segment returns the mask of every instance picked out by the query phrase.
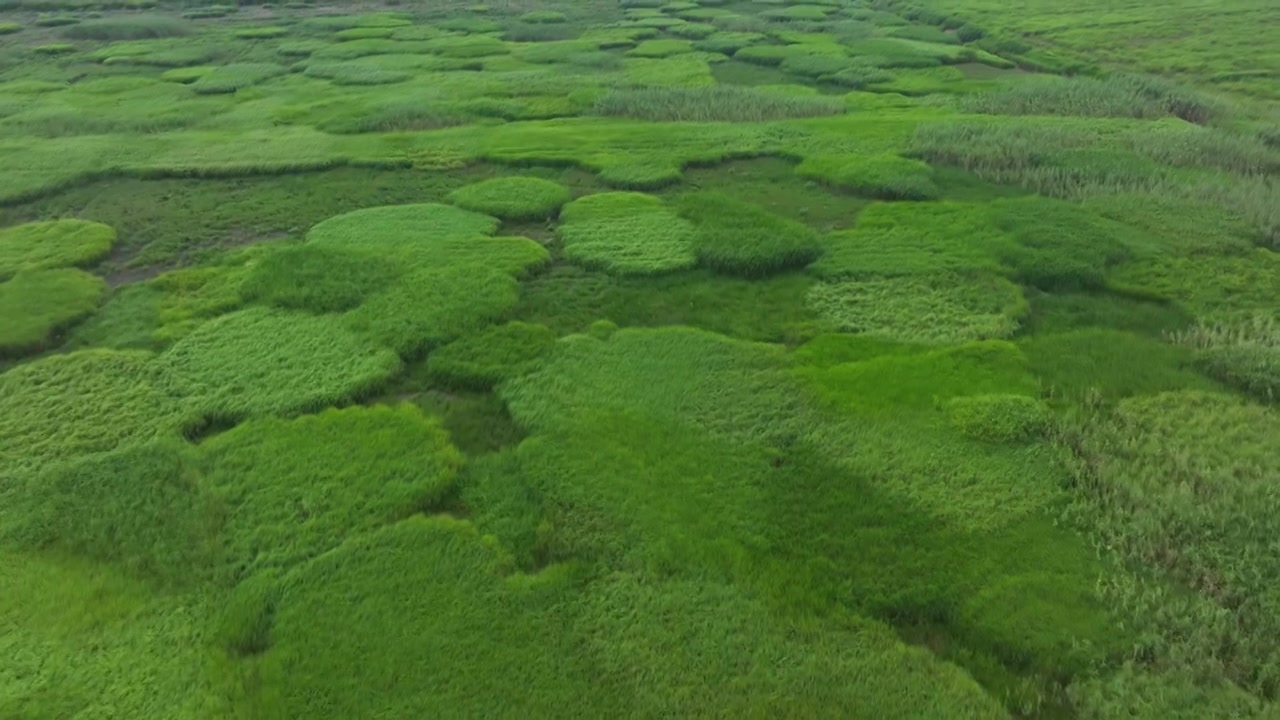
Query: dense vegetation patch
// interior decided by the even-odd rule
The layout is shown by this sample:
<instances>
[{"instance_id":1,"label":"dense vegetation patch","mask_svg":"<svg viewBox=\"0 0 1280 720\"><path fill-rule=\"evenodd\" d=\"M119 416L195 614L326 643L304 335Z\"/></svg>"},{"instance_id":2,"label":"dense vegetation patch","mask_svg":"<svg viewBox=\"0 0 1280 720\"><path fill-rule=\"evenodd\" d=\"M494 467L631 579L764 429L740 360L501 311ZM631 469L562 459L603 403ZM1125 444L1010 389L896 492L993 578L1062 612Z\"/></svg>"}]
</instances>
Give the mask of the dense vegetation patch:
<instances>
[{"instance_id":1,"label":"dense vegetation patch","mask_svg":"<svg viewBox=\"0 0 1280 720\"><path fill-rule=\"evenodd\" d=\"M525 220L551 217L572 198L568 189L555 182L532 177L502 177L488 180L461 188L453 192L450 197L459 207L508 220Z\"/></svg>"},{"instance_id":2,"label":"dense vegetation patch","mask_svg":"<svg viewBox=\"0 0 1280 720\"><path fill-rule=\"evenodd\" d=\"M715 193L696 193L682 197L677 208L681 215L693 223L695 230L693 245L699 264L724 272L749 276L762 276L808 265L820 254L821 249L817 233L801 223L779 217L752 205Z\"/></svg>"},{"instance_id":3,"label":"dense vegetation patch","mask_svg":"<svg viewBox=\"0 0 1280 720\"><path fill-rule=\"evenodd\" d=\"M100 303L105 293L105 283L97 277L76 269L57 269L22 272L0 284L0 313L5 319L0 325L0 357L21 354L40 349L49 342L54 334L89 315Z\"/></svg>"},{"instance_id":4,"label":"dense vegetation patch","mask_svg":"<svg viewBox=\"0 0 1280 720\"><path fill-rule=\"evenodd\" d=\"M694 228L656 197L635 192L616 192L591 195L578 199L564 207L557 233L564 245L565 256L584 265L599 267L622 274L651 274L691 267L696 260L693 248Z\"/></svg>"},{"instance_id":5,"label":"dense vegetation patch","mask_svg":"<svg viewBox=\"0 0 1280 720\"><path fill-rule=\"evenodd\" d=\"M612 90L597 101L596 110L599 114L662 121L732 121L755 122L793 117L808 117L838 114L844 112L844 105L837 99L818 96L786 94L736 86L717 86L709 88L649 88Z\"/></svg>"},{"instance_id":6,"label":"dense vegetation patch","mask_svg":"<svg viewBox=\"0 0 1280 720\"><path fill-rule=\"evenodd\" d=\"M8 276L23 270L35 270L88 265L101 258L109 252L116 239L116 232L105 224L67 219L24 224L0 230L0 277Z\"/></svg>"}]
</instances>

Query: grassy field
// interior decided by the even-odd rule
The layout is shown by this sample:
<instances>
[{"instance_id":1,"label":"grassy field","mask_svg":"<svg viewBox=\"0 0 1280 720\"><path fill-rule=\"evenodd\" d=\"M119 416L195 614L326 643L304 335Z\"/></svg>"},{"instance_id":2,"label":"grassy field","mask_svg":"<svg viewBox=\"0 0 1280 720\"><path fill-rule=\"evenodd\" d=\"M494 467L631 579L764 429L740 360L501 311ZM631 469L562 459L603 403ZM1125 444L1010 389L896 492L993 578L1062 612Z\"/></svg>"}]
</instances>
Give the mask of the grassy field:
<instances>
[{"instance_id":1,"label":"grassy field","mask_svg":"<svg viewBox=\"0 0 1280 720\"><path fill-rule=\"evenodd\" d=\"M0 720L273 720L325 718L731 718L1267 720L1280 714L1280 598L1275 538L1280 531L1280 49L1264 37L1280 16L1268 3L932 0L515 0L231 6L145 0L0 0L0 709Z\"/></svg>"}]
</instances>

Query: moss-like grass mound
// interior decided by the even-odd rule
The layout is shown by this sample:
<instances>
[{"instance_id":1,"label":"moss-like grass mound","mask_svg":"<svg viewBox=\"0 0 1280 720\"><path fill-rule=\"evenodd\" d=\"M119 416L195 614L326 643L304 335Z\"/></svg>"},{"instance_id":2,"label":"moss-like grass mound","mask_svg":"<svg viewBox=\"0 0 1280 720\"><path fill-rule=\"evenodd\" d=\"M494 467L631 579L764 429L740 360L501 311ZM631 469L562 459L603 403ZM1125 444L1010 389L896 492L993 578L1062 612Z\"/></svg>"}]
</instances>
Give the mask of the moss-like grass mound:
<instances>
[{"instance_id":1,"label":"moss-like grass mound","mask_svg":"<svg viewBox=\"0 0 1280 720\"><path fill-rule=\"evenodd\" d=\"M463 187L451 193L450 198L458 207L508 220L529 220L553 217L561 207L571 200L570 190L561 184L540 178L511 176L491 179Z\"/></svg>"},{"instance_id":2,"label":"moss-like grass mound","mask_svg":"<svg viewBox=\"0 0 1280 720\"><path fill-rule=\"evenodd\" d=\"M35 360L0 374L0 461L10 472L36 468L58 461L144 442L160 436L176 436L185 419L176 402L157 387L150 353L134 351L89 350Z\"/></svg>"},{"instance_id":3,"label":"moss-like grass mound","mask_svg":"<svg viewBox=\"0 0 1280 720\"><path fill-rule=\"evenodd\" d=\"M331 405L345 404L380 385L401 366L397 357L347 331L337 319L259 308L229 314L206 323L175 344L157 359L157 365L166 373L167 391L186 400L196 413L214 420L235 420L251 416L312 411Z\"/></svg>"},{"instance_id":4,"label":"moss-like grass mound","mask_svg":"<svg viewBox=\"0 0 1280 720\"><path fill-rule=\"evenodd\" d=\"M519 322L512 322L461 338L432 352L428 359L428 368L432 376L450 386L475 389L487 389L506 379L535 368L537 361L554 347L555 335L545 326Z\"/></svg>"},{"instance_id":5,"label":"moss-like grass mound","mask_svg":"<svg viewBox=\"0 0 1280 720\"><path fill-rule=\"evenodd\" d=\"M231 574L245 576L267 569L286 569L340 545L348 535L374 529L433 507L449 492L462 459L438 423L410 405L338 409L288 420L269 418L250 421L201 445L198 463L204 475L203 483L225 507L225 554L222 560ZM304 446L310 449L305 454L294 451Z\"/></svg>"},{"instance_id":6,"label":"moss-like grass mound","mask_svg":"<svg viewBox=\"0 0 1280 720\"><path fill-rule=\"evenodd\" d=\"M441 252L462 252L477 237L491 234L499 223L492 217L441 204L417 204L368 208L333 217L314 226L307 234L308 243L319 246L338 247L353 250L364 250L394 257L422 253L426 258Z\"/></svg>"},{"instance_id":7,"label":"moss-like grass mound","mask_svg":"<svg viewBox=\"0 0 1280 720\"><path fill-rule=\"evenodd\" d=\"M946 404L947 419L959 430L966 435L982 441L1013 443L1031 441L1042 437L1051 426L1052 416L1048 406L1035 398L1023 395L1001 394L955 397Z\"/></svg>"},{"instance_id":8,"label":"moss-like grass mound","mask_svg":"<svg viewBox=\"0 0 1280 720\"><path fill-rule=\"evenodd\" d=\"M718 271L750 277L757 277L806 266L818 257L822 248L817 233L804 224L775 215L754 205L717 193L694 193L682 197L677 206L678 212L695 226L693 245L699 264Z\"/></svg>"},{"instance_id":9,"label":"moss-like grass mound","mask_svg":"<svg viewBox=\"0 0 1280 720\"><path fill-rule=\"evenodd\" d=\"M318 313L340 312L353 308L399 276L400 270L392 259L385 259L371 252L311 244L285 248L269 254L254 264L239 289L247 300L260 302L280 308Z\"/></svg>"},{"instance_id":10,"label":"moss-like grass mound","mask_svg":"<svg viewBox=\"0 0 1280 720\"><path fill-rule=\"evenodd\" d=\"M189 85L196 94L220 94L233 93L240 89L249 87L286 73L285 67L271 63L239 63L221 66L217 66L201 76Z\"/></svg>"},{"instance_id":11,"label":"moss-like grass mound","mask_svg":"<svg viewBox=\"0 0 1280 720\"><path fill-rule=\"evenodd\" d=\"M1015 332L1026 309L1026 302L1018 286L1002 278L981 274L940 274L821 283L809 293L809 302L819 314L845 331L862 333L890 340L929 343L950 343L981 339L1006 338Z\"/></svg>"},{"instance_id":12,"label":"moss-like grass mound","mask_svg":"<svg viewBox=\"0 0 1280 720\"><path fill-rule=\"evenodd\" d=\"M691 224L681 218L657 197L635 192L614 192L586 196L566 205L562 211L558 234L563 244L566 257L583 265L601 268L621 274L653 274L691 267L697 261L693 248L694 230Z\"/></svg>"},{"instance_id":13,"label":"moss-like grass mound","mask_svg":"<svg viewBox=\"0 0 1280 720\"><path fill-rule=\"evenodd\" d=\"M106 292L106 285L101 279L80 270L65 268L61 269L22 272L0 284L0 327L0 357L29 353L48 345L57 333L89 315L98 307Z\"/></svg>"},{"instance_id":14,"label":"moss-like grass mound","mask_svg":"<svg viewBox=\"0 0 1280 720\"><path fill-rule=\"evenodd\" d=\"M806 177L810 177L839 188L846 189L875 198L893 200L927 200L936 198L940 192L932 179L929 166L922 162L892 155L860 158L816 157L808 159L797 168L797 172Z\"/></svg>"},{"instance_id":15,"label":"moss-like grass mound","mask_svg":"<svg viewBox=\"0 0 1280 720\"><path fill-rule=\"evenodd\" d=\"M0 279L21 271L88 265L100 259L110 251L116 239L116 231L109 226L99 223L73 219L29 223L0 229Z\"/></svg>"}]
</instances>

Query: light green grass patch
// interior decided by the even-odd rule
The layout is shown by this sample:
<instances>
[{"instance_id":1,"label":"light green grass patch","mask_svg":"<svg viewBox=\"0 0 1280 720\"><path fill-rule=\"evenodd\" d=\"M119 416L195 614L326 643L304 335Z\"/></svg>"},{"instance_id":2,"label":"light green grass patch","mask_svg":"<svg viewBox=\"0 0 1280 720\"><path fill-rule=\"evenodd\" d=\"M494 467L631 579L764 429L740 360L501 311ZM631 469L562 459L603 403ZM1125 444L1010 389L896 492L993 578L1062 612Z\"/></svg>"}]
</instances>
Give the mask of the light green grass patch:
<instances>
[{"instance_id":1,"label":"light green grass patch","mask_svg":"<svg viewBox=\"0 0 1280 720\"><path fill-rule=\"evenodd\" d=\"M978 204L945 202L873 203L861 212L856 228L830 234L827 238L825 256L813 267L816 272L827 278L913 275L943 271L1001 271L1003 267L997 258L1001 250L1012 246L1012 240L990 221L988 208Z\"/></svg>"},{"instance_id":2,"label":"light green grass patch","mask_svg":"<svg viewBox=\"0 0 1280 720\"><path fill-rule=\"evenodd\" d=\"M693 226L664 205L660 198L636 192L613 192L586 196L566 205L561 212L561 223L557 230L567 258L587 266L598 267L621 274L646 274L666 272L691 267L695 262Z\"/></svg>"},{"instance_id":3,"label":"light green grass patch","mask_svg":"<svg viewBox=\"0 0 1280 720\"><path fill-rule=\"evenodd\" d=\"M76 269L63 268L21 272L0 284L0 357L26 354L43 349L54 342L58 333L92 313L102 301L106 292L106 285L100 278Z\"/></svg>"},{"instance_id":4,"label":"light green grass patch","mask_svg":"<svg viewBox=\"0 0 1280 720\"><path fill-rule=\"evenodd\" d=\"M210 320L173 345L157 359L157 365L165 374L166 390L204 418L218 421L237 420L252 416L299 413L347 403L376 388L401 367L396 355L366 342L343 327L336 319L255 307Z\"/></svg>"},{"instance_id":5,"label":"light green grass patch","mask_svg":"<svg viewBox=\"0 0 1280 720\"><path fill-rule=\"evenodd\" d=\"M528 220L553 217L563 205L571 200L570 190L561 184L535 177L510 176L490 179L460 188L450 194L450 200L463 209L486 214L506 220Z\"/></svg>"},{"instance_id":6,"label":"light green grass patch","mask_svg":"<svg viewBox=\"0 0 1280 720\"><path fill-rule=\"evenodd\" d=\"M241 89L256 85L274 77L285 74L287 70L282 66L271 63L234 63L226 66L218 66L207 73L203 74L189 86L198 94L210 94L233 93Z\"/></svg>"},{"instance_id":7,"label":"light green grass patch","mask_svg":"<svg viewBox=\"0 0 1280 720\"><path fill-rule=\"evenodd\" d=\"M830 185L880 199L923 200L935 199L940 193L932 178L929 166L922 162L893 155L880 155L868 157L815 156L807 159L796 168L796 172L802 176L819 180Z\"/></svg>"},{"instance_id":8,"label":"light green grass patch","mask_svg":"<svg viewBox=\"0 0 1280 720\"><path fill-rule=\"evenodd\" d=\"M279 26L260 26L237 29L234 34L236 38L247 39L272 39L285 36L289 32L287 28Z\"/></svg>"},{"instance_id":9,"label":"light green grass patch","mask_svg":"<svg viewBox=\"0 0 1280 720\"><path fill-rule=\"evenodd\" d=\"M845 331L865 334L890 340L939 344L1008 337L1016 331L1027 306L1019 287L1001 277L982 274L943 273L819 283L810 291L809 302L819 315Z\"/></svg>"},{"instance_id":10,"label":"light green grass patch","mask_svg":"<svg viewBox=\"0 0 1280 720\"><path fill-rule=\"evenodd\" d=\"M282 248L265 256L253 264L239 290L245 299L291 310L304 310L316 313L341 312L352 308L397 278L401 271L393 259L381 257L371 252L310 244Z\"/></svg>"},{"instance_id":11,"label":"light green grass patch","mask_svg":"<svg viewBox=\"0 0 1280 720\"><path fill-rule=\"evenodd\" d=\"M184 418L175 402L156 388L150 353L134 351L89 350L39 359L0 374L0 459L10 472L34 469L75 457L146 442L161 436L176 436Z\"/></svg>"},{"instance_id":12,"label":"light green grass patch","mask_svg":"<svg viewBox=\"0 0 1280 720\"><path fill-rule=\"evenodd\" d=\"M602 115L638 118L647 120L696 122L721 121L754 122L842 114L846 108L837 98L792 94L732 85L718 85L710 88L682 88L678 87L623 89L612 90L601 96L595 106L595 112Z\"/></svg>"},{"instance_id":13,"label":"light green grass patch","mask_svg":"<svg viewBox=\"0 0 1280 720\"><path fill-rule=\"evenodd\" d=\"M25 270L35 270L89 265L104 257L111 249L116 239L116 231L108 225L76 219L59 220L30 223L0 229L0 278Z\"/></svg>"},{"instance_id":14,"label":"light green grass patch","mask_svg":"<svg viewBox=\"0 0 1280 720\"><path fill-rule=\"evenodd\" d=\"M690 40L672 39L654 39L644 41L635 47L627 51L626 55L630 57L655 58L662 58L694 51Z\"/></svg>"}]
</instances>

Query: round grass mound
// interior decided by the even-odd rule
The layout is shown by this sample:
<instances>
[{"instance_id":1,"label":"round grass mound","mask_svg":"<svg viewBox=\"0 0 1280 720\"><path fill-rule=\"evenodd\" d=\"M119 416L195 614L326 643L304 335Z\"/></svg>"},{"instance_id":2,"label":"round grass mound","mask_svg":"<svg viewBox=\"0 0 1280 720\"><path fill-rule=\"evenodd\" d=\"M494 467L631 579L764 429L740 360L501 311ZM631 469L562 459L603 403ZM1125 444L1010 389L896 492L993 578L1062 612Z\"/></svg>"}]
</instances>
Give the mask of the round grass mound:
<instances>
[{"instance_id":1,"label":"round grass mound","mask_svg":"<svg viewBox=\"0 0 1280 720\"><path fill-rule=\"evenodd\" d=\"M693 193L682 198L678 205L679 213L695 225L694 248L699 263L711 269L731 274L758 277L805 266L815 260L821 252L821 242L816 232L802 223L780 217L751 204L716 193Z\"/></svg>"},{"instance_id":2,"label":"round grass mound","mask_svg":"<svg viewBox=\"0 0 1280 720\"><path fill-rule=\"evenodd\" d=\"M99 278L83 271L68 268L19 273L7 282L0 283L0 352L0 357L24 354L41 349L49 344L57 332L88 316L100 303L106 291L105 283Z\"/></svg>"},{"instance_id":3,"label":"round grass mound","mask_svg":"<svg viewBox=\"0 0 1280 720\"><path fill-rule=\"evenodd\" d=\"M148 441L162 434L176 435L181 423L178 405L155 386L150 368L153 354L140 351L89 350L39 359L0 374L0 465L11 471L35 469L53 462Z\"/></svg>"},{"instance_id":4,"label":"round grass mound","mask_svg":"<svg viewBox=\"0 0 1280 720\"><path fill-rule=\"evenodd\" d=\"M109 252L116 239L116 230L105 224L75 219L64 219L51 221L35 222L0 229L0 279L21 271L88 265L100 259Z\"/></svg>"},{"instance_id":5,"label":"round grass mound","mask_svg":"<svg viewBox=\"0 0 1280 720\"><path fill-rule=\"evenodd\" d=\"M226 568L234 575L246 575L267 569L286 569L340 545L345 538L434 507L451 488L463 459L439 423L410 404L329 410L292 419L267 418L253 420L206 441L200 447L199 467L205 474L201 484L228 501L225 530ZM308 508L305 522L298 522L298 507Z\"/></svg>"},{"instance_id":6,"label":"round grass mound","mask_svg":"<svg viewBox=\"0 0 1280 720\"><path fill-rule=\"evenodd\" d=\"M458 207L508 220L530 220L552 217L564 205L570 201L571 195L568 188L558 183L540 178L515 176L489 179L460 188L451 193L450 198Z\"/></svg>"},{"instance_id":7,"label":"round grass mound","mask_svg":"<svg viewBox=\"0 0 1280 720\"><path fill-rule=\"evenodd\" d=\"M315 313L328 313L349 310L396 279L399 273L393 261L368 252L326 246L304 245L284 248L268 255L253 265L240 288L243 298L285 309L303 310Z\"/></svg>"},{"instance_id":8,"label":"round grass mound","mask_svg":"<svg viewBox=\"0 0 1280 720\"><path fill-rule=\"evenodd\" d=\"M470 244L475 237L493 234L499 223L492 217L441 204L411 204L360 209L328 219L314 226L307 235L308 243L323 246L372 251L383 255L425 252L432 253L447 252Z\"/></svg>"},{"instance_id":9,"label":"round grass mound","mask_svg":"<svg viewBox=\"0 0 1280 720\"><path fill-rule=\"evenodd\" d=\"M477 334L464 337L433 352L428 359L428 368L432 376L451 386L469 389L485 390L510 377L518 375L535 367L538 359L551 351L555 343L555 334L545 326L520 322L513 322L491 328Z\"/></svg>"},{"instance_id":10,"label":"round grass mound","mask_svg":"<svg viewBox=\"0 0 1280 720\"><path fill-rule=\"evenodd\" d=\"M165 372L169 393L189 400L192 410L208 420L232 421L251 416L313 411L331 405L346 404L377 386L400 368L399 360L394 354L370 344L344 328L336 319L255 307L211 320L169 348L156 362Z\"/></svg>"},{"instance_id":11,"label":"round grass mound","mask_svg":"<svg viewBox=\"0 0 1280 720\"><path fill-rule=\"evenodd\" d=\"M1045 403L1030 396L1011 394L983 394L953 398L948 401L945 408L949 422L966 436L982 441L996 443L1022 443L1042 438L1051 426L1053 414Z\"/></svg>"},{"instance_id":12,"label":"round grass mound","mask_svg":"<svg viewBox=\"0 0 1280 720\"><path fill-rule=\"evenodd\" d=\"M566 205L561 214L562 223L558 230L566 257L585 266L596 267L620 274L653 274L691 267L695 261L693 247L694 227L664 205L658 197L636 192L612 192L586 196Z\"/></svg>"},{"instance_id":13,"label":"round grass mound","mask_svg":"<svg viewBox=\"0 0 1280 720\"><path fill-rule=\"evenodd\" d=\"M1017 330L1020 318L1026 313L1027 305L1019 287L1006 279L986 274L939 273L898 277L819 283L809 292L808 301L817 313L843 331L861 333L889 340L935 344L957 343L972 340L1008 338Z\"/></svg>"}]
</instances>

